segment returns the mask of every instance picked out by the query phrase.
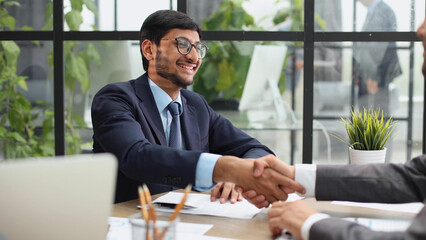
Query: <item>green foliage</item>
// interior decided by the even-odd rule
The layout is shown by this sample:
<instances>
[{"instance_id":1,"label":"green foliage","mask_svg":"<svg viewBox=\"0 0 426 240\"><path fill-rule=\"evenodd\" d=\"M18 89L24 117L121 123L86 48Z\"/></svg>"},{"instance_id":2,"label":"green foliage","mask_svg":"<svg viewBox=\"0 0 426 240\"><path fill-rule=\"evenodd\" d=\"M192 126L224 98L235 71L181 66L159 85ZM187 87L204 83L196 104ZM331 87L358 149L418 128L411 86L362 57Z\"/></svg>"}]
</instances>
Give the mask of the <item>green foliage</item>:
<instances>
[{"instance_id":1,"label":"green foliage","mask_svg":"<svg viewBox=\"0 0 426 240\"><path fill-rule=\"evenodd\" d=\"M354 149L359 150L382 150L387 142L396 126L396 122L393 121L392 116L387 120L385 120L383 114L383 110L380 115L380 108L373 112L373 109L368 109L368 110L364 108L364 112L352 111L351 118L346 120L342 118L341 121L345 127L349 138L350 143L346 143Z\"/></svg>"},{"instance_id":2,"label":"green foliage","mask_svg":"<svg viewBox=\"0 0 426 240\"><path fill-rule=\"evenodd\" d=\"M250 56L241 53L238 46L243 43L231 42L209 42L207 45L209 49L207 58L209 62L202 64L198 74L196 75L194 83L194 90L204 96L208 102L218 98L230 99L235 97L240 99L250 62ZM204 20L202 24L204 30L240 30L245 27L254 27L254 18L242 9L242 3L246 0L225 0L218 9L210 18Z\"/></svg>"},{"instance_id":3,"label":"green foliage","mask_svg":"<svg viewBox=\"0 0 426 240\"><path fill-rule=\"evenodd\" d=\"M36 125L32 122L41 114L46 114L43 108L43 103L39 103L41 108L37 111L31 107L31 103L18 91L19 87L26 91L29 90L26 83L26 78L17 75L17 60L20 53L20 47L13 41L0 41L0 140L0 151L3 152L5 158L16 158L32 156L54 155L53 148L49 148L44 141L52 130L48 130L48 128L53 129L53 121L49 126L49 117L44 121L41 136L35 134ZM9 15L5 7L14 5L20 7L19 3L12 1L8 1L2 0L0 6L0 30L15 30L15 19ZM30 27L24 26L21 30L32 30ZM38 42L34 41L37 47Z\"/></svg>"},{"instance_id":4,"label":"green foliage","mask_svg":"<svg viewBox=\"0 0 426 240\"><path fill-rule=\"evenodd\" d=\"M198 74L196 75L194 83L194 90L204 96L208 102L218 98L228 99L233 98L241 98L242 93L248 70L251 58L249 54L243 52L242 48L248 48L252 49L253 42L223 42L219 41L206 43L209 48L206 63L202 64ZM242 4L245 0L225 0L220 6L218 10L210 17L204 20L202 24L203 30L239 30L244 29L263 30L255 24L254 18L243 9ZM288 7L279 9L273 18L273 23L277 25L290 19L292 20L290 31L303 31L304 21L304 8L302 0L277 0L276 3L284 1L290 3ZM280 91L284 93L285 87L285 74L282 74L279 81ZM315 17L317 24L324 29L326 28L325 23L317 13ZM286 66L290 55L288 53L283 65ZM295 46L302 46L302 42L295 42ZM272 43L263 43L267 45Z\"/></svg>"},{"instance_id":5,"label":"green foliage","mask_svg":"<svg viewBox=\"0 0 426 240\"><path fill-rule=\"evenodd\" d=\"M84 121L81 116L73 112L73 101L76 87L79 86L83 95L90 91L91 83L89 76L92 61L99 66L100 64L100 56L94 45L90 43L86 44L78 41L66 41L64 44L65 72L65 85L66 95L68 95L67 103L65 107L65 126L66 130L65 139L67 144L66 149L66 154L73 154L81 152L81 146L83 142L78 130L86 127ZM97 16L97 11L93 0L70 0L70 8L66 6L64 8L70 11L65 12L65 23L71 31L78 31L83 21L81 13L84 7L85 7ZM46 25L42 28L47 30L51 28L53 18L52 14L53 6L53 2L51 2L46 5L46 16L45 14ZM53 50L48 57L48 62L53 68Z\"/></svg>"},{"instance_id":6,"label":"green foliage","mask_svg":"<svg viewBox=\"0 0 426 240\"><path fill-rule=\"evenodd\" d=\"M17 60L20 53L20 47L13 41L0 41L0 150L6 158L17 158L33 156L46 156L55 154L54 131L54 113L52 107L41 101L37 102L37 108L33 108L31 104L18 90L19 88L28 91L25 77L17 76ZM72 112L72 100L77 82L85 94L90 88L90 81L89 77L90 65L92 61L99 65L100 61L99 54L93 44L87 44L85 50L81 42L65 42L65 58L67 63L65 67L66 83L66 90L69 94L70 100L66 107L65 117L67 149L67 154L71 154L81 152L82 140L77 128L84 128L85 124L81 116ZM78 30L82 22L81 13L84 5L97 15L93 0L71 0L71 9L65 16L77 16L76 18L66 17L66 23L71 30ZM20 6L17 1L0 0L0 31L9 30L15 30L15 19L9 15L5 7L13 5ZM41 30L51 30L53 26L53 2L49 2L46 6L45 20L46 24ZM40 116L44 116L40 131L35 132L37 127L33 122ZM49 64L53 67L53 55L51 52L48 57ZM21 30L30 31L31 27L25 26ZM33 41L34 45L39 46L38 41Z\"/></svg>"}]
</instances>

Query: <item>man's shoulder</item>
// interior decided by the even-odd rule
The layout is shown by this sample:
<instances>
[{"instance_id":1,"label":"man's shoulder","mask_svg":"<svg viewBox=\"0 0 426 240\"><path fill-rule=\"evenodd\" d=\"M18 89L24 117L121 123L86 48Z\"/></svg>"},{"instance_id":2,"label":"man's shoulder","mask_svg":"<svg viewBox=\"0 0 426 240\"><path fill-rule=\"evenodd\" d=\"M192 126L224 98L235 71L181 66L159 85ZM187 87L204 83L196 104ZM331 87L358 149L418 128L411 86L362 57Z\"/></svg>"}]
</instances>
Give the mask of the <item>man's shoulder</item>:
<instances>
[{"instance_id":1,"label":"man's shoulder","mask_svg":"<svg viewBox=\"0 0 426 240\"><path fill-rule=\"evenodd\" d=\"M117 91L123 91L127 93L135 93L135 89L136 81L143 82L145 78L143 74L142 76L138 77L138 78L126 81L110 83L104 86L98 93L102 92Z\"/></svg>"},{"instance_id":2,"label":"man's shoulder","mask_svg":"<svg viewBox=\"0 0 426 240\"><path fill-rule=\"evenodd\" d=\"M135 79L131 80L122 82L116 82L108 84L103 87L103 89L118 88L125 90L129 90L133 88L135 80Z\"/></svg>"}]
</instances>

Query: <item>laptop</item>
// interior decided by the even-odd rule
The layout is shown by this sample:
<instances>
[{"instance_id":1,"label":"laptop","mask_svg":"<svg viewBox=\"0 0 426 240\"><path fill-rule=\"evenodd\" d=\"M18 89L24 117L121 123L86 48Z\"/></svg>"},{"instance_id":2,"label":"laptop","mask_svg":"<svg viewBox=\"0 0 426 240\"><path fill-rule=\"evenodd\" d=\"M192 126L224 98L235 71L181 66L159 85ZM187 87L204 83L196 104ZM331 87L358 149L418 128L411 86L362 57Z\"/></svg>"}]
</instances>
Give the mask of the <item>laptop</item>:
<instances>
[{"instance_id":1,"label":"laptop","mask_svg":"<svg viewBox=\"0 0 426 240\"><path fill-rule=\"evenodd\" d=\"M33 239L45 240L106 239L108 228L108 219L112 206L116 180L117 162L116 158L110 154L85 154L68 156L21 159L14 159L0 163L0 240L16 240Z\"/></svg>"}]
</instances>

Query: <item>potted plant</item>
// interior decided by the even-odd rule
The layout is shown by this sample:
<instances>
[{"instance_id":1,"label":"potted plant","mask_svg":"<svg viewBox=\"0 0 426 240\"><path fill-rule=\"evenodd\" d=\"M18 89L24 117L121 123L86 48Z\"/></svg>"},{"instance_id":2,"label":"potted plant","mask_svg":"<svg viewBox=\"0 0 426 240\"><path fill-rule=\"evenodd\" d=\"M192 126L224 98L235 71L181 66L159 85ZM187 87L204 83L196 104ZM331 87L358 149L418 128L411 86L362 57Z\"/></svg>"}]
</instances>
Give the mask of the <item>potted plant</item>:
<instances>
[{"instance_id":1,"label":"potted plant","mask_svg":"<svg viewBox=\"0 0 426 240\"><path fill-rule=\"evenodd\" d=\"M350 159L352 164L370 163L377 162L384 162L386 154L386 150L385 146L396 126L396 122L393 121L392 116L386 120L384 118L383 111L381 112L379 107L376 111L370 108L368 110L364 108L363 112L355 110L351 112L351 117L346 120L342 118L341 121L345 128L349 138L349 143L341 139L344 142L349 146Z\"/></svg>"}]
</instances>

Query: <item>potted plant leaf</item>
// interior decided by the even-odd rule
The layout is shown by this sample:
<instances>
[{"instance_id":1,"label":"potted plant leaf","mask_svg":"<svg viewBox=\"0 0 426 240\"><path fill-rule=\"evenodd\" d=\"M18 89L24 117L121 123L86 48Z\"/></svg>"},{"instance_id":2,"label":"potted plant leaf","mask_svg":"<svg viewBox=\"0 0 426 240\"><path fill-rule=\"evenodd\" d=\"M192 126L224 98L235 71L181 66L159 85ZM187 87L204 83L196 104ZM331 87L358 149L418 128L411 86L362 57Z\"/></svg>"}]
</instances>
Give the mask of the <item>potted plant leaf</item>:
<instances>
[{"instance_id":1,"label":"potted plant leaf","mask_svg":"<svg viewBox=\"0 0 426 240\"><path fill-rule=\"evenodd\" d=\"M396 126L397 122L393 121L392 115L387 121L384 117L383 111L381 112L379 107L377 110L363 108L363 112L355 110L351 112L351 117L346 120L342 118L341 121L345 128L349 138L349 143L339 138L342 141L346 143L349 147L350 159L352 164L357 164L379 162L383 163L386 155L386 148L385 146Z\"/></svg>"}]
</instances>

